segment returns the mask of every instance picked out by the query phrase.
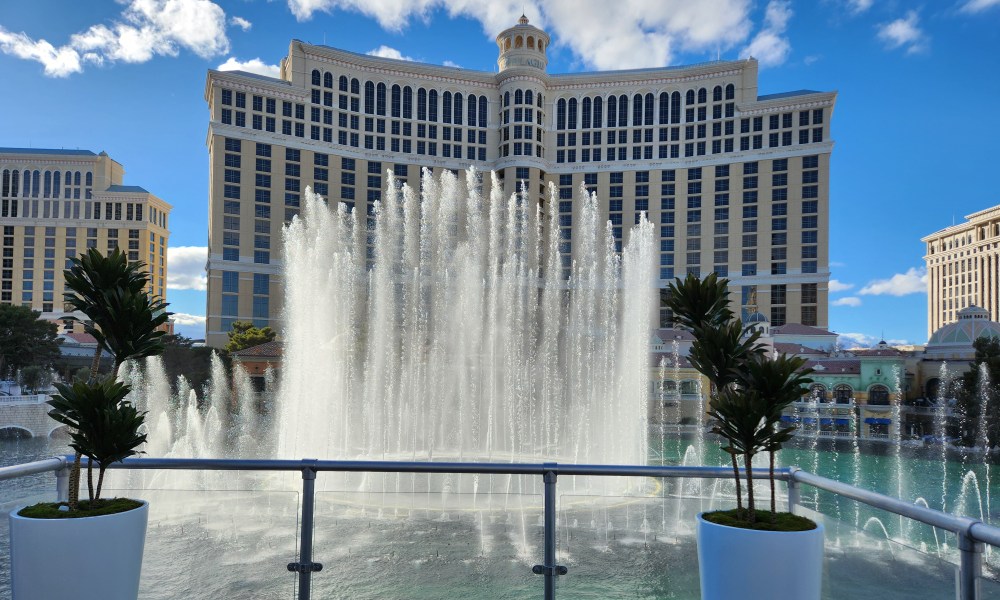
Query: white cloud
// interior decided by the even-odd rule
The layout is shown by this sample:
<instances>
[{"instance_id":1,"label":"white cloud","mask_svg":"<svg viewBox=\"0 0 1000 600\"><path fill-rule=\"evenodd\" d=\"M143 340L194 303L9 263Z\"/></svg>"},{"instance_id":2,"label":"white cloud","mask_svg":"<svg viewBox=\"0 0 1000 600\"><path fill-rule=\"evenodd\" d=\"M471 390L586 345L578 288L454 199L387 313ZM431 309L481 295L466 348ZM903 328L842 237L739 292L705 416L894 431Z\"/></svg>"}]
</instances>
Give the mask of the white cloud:
<instances>
[{"instance_id":1,"label":"white cloud","mask_svg":"<svg viewBox=\"0 0 1000 600\"><path fill-rule=\"evenodd\" d=\"M237 26L243 30L244 32L249 31L252 27L252 23L246 19L237 16L233 16L230 20L230 24Z\"/></svg>"},{"instance_id":2,"label":"white cloud","mask_svg":"<svg viewBox=\"0 0 1000 600\"><path fill-rule=\"evenodd\" d=\"M785 62L791 50L788 40L784 35L788 22L793 14L789 0L770 0L765 11L765 22L763 27L740 54L743 58L752 56L757 59L762 66L772 66L779 65Z\"/></svg>"},{"instance_id":3,"label":"white cloud","mask_svg":"<svg viewBox=\"0 0 1000 600\"><path fill-rule=\"evenodd\" d=\"M206 320L206 316L188 314L186 313L173 313L171 317L176 325L183 326L199 326L204 327Z\"/></svg>"},{"instance_id":4,"label":"white cloud","mask_svg":"<svg viewBox=\"0 0 1000 600\"><path fill-rule=\"evenodd\" d=\"M877 36L891 49L904 48L907 54L919 53L927 49L927 37L919 24L919 17L916 11L911 10L907 12L906 16L878 26Z\"/></svg>"},{"instance_id":5,"label":"white cloud","mask_svg":"<svg viewBox=\"0 0 1000 600\"><path fill-rule=\"evenodd\" d=\"M263 62L260 58L256 58L245 61L240 61L234 57L230 57L216 68L220 71L243 71L275 78L279 78L280 70L278 65L270 65Z\"/></svg>"},{"instance_id":6,"label":"white cloud","mask_svg":"<svg viewBox=\"0 0 1000 600\"><path fill-rule=\"evenodd\" d=\"M461 68L461 65L454 62L450 60L445 60L442 64L447 67L457 68Z\"/></svg>"},{"instance_id":7,"label":"white cloud","mask_svg":"<svg viewBox=\"0 0 1000 600\"><path fill-rule=\"evenodd\" d=\"M524 10L534 25L548 30L557 44L568 48L587 65L599 69L616 69L663 66L670 64L677 51L711 52L728 50L745 41L750 31L751 0L716 0L712 2L692 2L688 0L621 0L614 2L603 0L529 0L525 2L509 0L287 0L290 10L300 20L307 20L317 12L353 11L375 19L384 30L401 31L413 18L427 20L433 10L444 10L452 17L462 16L478 20L489 38L514 24Z\"/></svg>"},{"instance_id":8,"label":"white cloud","mask_svg":"<svg viewBox=\"0 0 1000 600\"><path fill-rule=\"evenodd\" d=\"M889 279L872 280L858 292L863 295L881 295L902 296L917 293L927 293L927 280L926 269L922 268L911 268L905 273L892 275Z\"/></svg>"},{"instance_id":9,"label":"white cloud","mask_svg":"<svg viewBox=\"0 0 1000 600\"><path fill-rule=\"evenodd\" d=\"M862 303L861 299L854 296L847 296L835 300L830 303L834 306L840 306L857 307L861 305Z\"/></svg>"},{"instance_id":10,"label":"white cloud","mask_svg":"<svg viewBox=\"0 0 1000 600\"><path fill-rule=\"evenodd\" d=\"M404 56L399 50L385 45L380 45L378 48L370 50L366 53L367 55L406 61L413 61L414 59L408 56Z\"/></svg>"},{"instance_id":11,"label":"white cloud","mask_svg":"<svg viewBox=\"0 0 1000 600\"><path fill-rule=\"evenodd\" d=\"M71 36L69 43L58 47L43 39L36 40L24 33L14 33L0 27L0 51L25 59L42 63L46 76L61 77L80 72L87 63L99 65L115 62L143 63L158 55L175 56L184 48L204 58L226 53L230 47L226 33L226 19L223 9L210 0L129 0L118 20L113 20L109 25L99 24Z\"/></svg>"},{"instance_id":12,"label":"white cloud","mask_svg":"<svg viewBox=\"0 0 1000 600\"><path fill-rule=\"evenodd\" d=\"M847 0L848 7L851 13L855 14L859 14L865 12L870 9L873 4L874 4L874 0Z\"/></svg>"},{"instance_id":13,"label":"white cloud","mask_svg":"<svg viewBox=\"0 0 1000 600\"><path fill-rule=\"evenodd\" d=\"M961 9L963 12L972 13L976 13L1000 6L1000 0L967 0L963 5Z\"/></svg>"},{"instance_id":14,"label":"white cloud","mask_svg":"<svg viewBox=\"0 0 1000 600\"><path fill-rule=\"evenodd\" d=\"M853 288L854 284L845 283L838 281L840 280L832 279L829 282L829 292L836 292L845 291Z\"/></svg>"},{"instance_id":15,"label":"white cloud","mask_svg":"<svg viewBox=\"0 0 1000 600\"><path fill-rule=\"evenodd\" d=\"M167 285L168 289L181 290L205 290L207 285L207 278L205 272L205 268L207 260L207 247L180 246L180 247L168 247L168 270Z\"/></svg>"},{"instance_id":16,"label":"white cloud","mask_svg":"<svg viewBox=\"0 0 1000 600\"><path fill-rule=\"evenodd\" d=\"M870 347L881 341L878 337L862 333L842 333L838 335L837 342L839 346L846 348L865 347Z\"/></svg>"}]
</instances>

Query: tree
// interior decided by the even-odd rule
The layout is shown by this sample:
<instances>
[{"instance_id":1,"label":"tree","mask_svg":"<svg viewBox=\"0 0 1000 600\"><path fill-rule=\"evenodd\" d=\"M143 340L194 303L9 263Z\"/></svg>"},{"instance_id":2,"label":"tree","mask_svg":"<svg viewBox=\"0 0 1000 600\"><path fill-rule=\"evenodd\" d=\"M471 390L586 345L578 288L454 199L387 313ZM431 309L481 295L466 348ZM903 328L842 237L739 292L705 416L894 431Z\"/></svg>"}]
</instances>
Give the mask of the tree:
<instances>
[{"instance_id":1,"label":"tree","mask_svg":"<svg viewBox=\"0 0 1000 600\"><path fill-rule=\"evenodd\" d=\"M49 388L52 382L52 372L46 368L38 365L31 365L20 370L18 380L22 391L34 394Z\"/></svg>"},{"instance_id":2,"label":"tree","mask_svg":"<svg viewBox=\"0 0 1000 600\"><path fill-rule=\"evenodd\" d=\"M40 319L41 314L26 307L0 303L0 378L29 366L49 366L60 356L59 347L61 340L57 337L58 329L55 323Z\"/></svg>"},{"instance_id":3,"label":"tree","mask_svg":"<svg viewBox=\"0 0 1000 600\"><path fill-rule=\"evenodd\" d=\"M993 338L977 338L973 343L975 358L969 370L963 374L958 381L956 397L958 412L963 415L964 425L959 428L960 444L967 446L973 446L984 442L991 448L1000 445L1000 390L997 385L1000 381L1000 340ZM980 419L984 402L987 412L984 419ZM980 423L985 423L986 431L980 431Z\"/></svg>"},{"instance_id":4,"label":"tree","mask_svg":"<svg viewBox=\"0 0 1000 600\"><path fill-rule=\"evenodd\" d=\"M66 291L63 296L66 304L85 315L89 319L84 325L86 331L95 337L98 343L91 369L91 381L85 385L93 394L92 399L96 402L99 395L117 394L120 390L106 388L105 384L97 380L101 351L106 350L112 355L114 363L113 370L107 380L113 382L122 363L130 359L137 359L162 353L164 332L161 328L169 318L165 302L150 297L146 290L148 279L143 262L128 262L126 255L117 248L106 256L96 249L92 248L79 257L71 259L71 267L64 272ZM114 405L103 412L85 413L91 417L102 419L108 423L128 422L134 409L119 399ZM79 492L81 450L77 448L69 483L69 505L71 510L76 510Z\"/></svg>"},{"instance_id":5,"label":"tree","mask_svg":"<svg viewBox=\"0 0 1000 600\"><path fill-rule=\"evenodd\" d=\"M272 341L276 338L276 334L270 327L258 328L254 326L251 322L239 321L233 322L232 329L228 335L229 341L225 347L226 351L231 353Z\"/></svg>"},{"instance_id":6,"label":"tree","mask_svg":"<svg viewBox=\"0 0 1000 600\"><path fill-rule=\"evenodd\" d=\"M184 376L187 381L193 389L202 389L211 377L211 362L215 349L203 346L199 347L193 346L193 340L179 335L164 337L165 347L161 356L164 368L170 381L175 381L180 376ZM228 356L220 353L220 357L228 369Z\"/></svg>"}]
</instances>

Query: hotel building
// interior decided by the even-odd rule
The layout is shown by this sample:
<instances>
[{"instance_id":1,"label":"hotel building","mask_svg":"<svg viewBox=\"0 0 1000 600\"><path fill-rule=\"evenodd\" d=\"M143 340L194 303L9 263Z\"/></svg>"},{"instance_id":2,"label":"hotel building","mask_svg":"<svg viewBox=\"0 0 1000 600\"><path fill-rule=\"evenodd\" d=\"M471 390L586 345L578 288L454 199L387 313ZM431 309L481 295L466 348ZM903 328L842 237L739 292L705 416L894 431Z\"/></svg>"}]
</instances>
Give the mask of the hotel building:
<instances>
[{"instance_id":1,"label":"hotel building","mask_svg":"<svg viewBox=\"0 0 1000 600\"><path fill-rule=\"evenodd\" d=\"M278 326L282 302L280 229L297 211L307 185L333 201L366 211L382 192L387 170L416 187L423 169L497 171L506 195L524 188L547 211L557 211L565 265L572 257L577 192L581 186L596 192L618 243L627 242L628 230L644 211L656 226L660 284L680 275L715 271L730 278L734 300L763 312L775 327L791 322L827 328L829 158L833 147L829 129L836 93L801 91L759 96L756 60L720 61L677 67L555 75L546 72L549 35L522 19L497 37L499 72L483 72L368 56L293 40L276 79L242 72L208 71L205 94L209 109L210 190L207 339L212 346L222 346L233 320L250 320L260 326ZM557 205L549 207L548 184L558 187ZM489 194L490 179L483 178L484 194ZM661 325L671 319L664 310Z\"/></svg>"},{"instance_id":2,"label":"hotel building","mask_svg":"<svg viewBox=\"0 0 1000 600\"><path fill-rule=\"evenodd\" d=\"M928 336L947 324L956 322L962 309L972 306L985 308L988 314L979 317L996 320L1000 310L1000 289L998 283L1000 269L1000 205L965 216L966 222L943 229L921 239L926 245L925 261L927 276L928 306Z\"/></svg>"},{"instance_id":3,"label":"hotel building","mask_svg":"<svg viewBox=\"0 0 1000 600\"><path fill-rule=\"evenodd\" d=\"M91 247L106 251L121 247L131 261L143 261L149 268L149 293L165 299L167 272L166 254L171 206L142 187L123 184L124 167L104 152L96 155L93 151L25 148L0 148L0 255L0 302L26 306L42 313L43 318L57 320L65 316L63 297L64 290L63 270L69 267L69 258L78 256Z\"/></svg>"}]
</instances>

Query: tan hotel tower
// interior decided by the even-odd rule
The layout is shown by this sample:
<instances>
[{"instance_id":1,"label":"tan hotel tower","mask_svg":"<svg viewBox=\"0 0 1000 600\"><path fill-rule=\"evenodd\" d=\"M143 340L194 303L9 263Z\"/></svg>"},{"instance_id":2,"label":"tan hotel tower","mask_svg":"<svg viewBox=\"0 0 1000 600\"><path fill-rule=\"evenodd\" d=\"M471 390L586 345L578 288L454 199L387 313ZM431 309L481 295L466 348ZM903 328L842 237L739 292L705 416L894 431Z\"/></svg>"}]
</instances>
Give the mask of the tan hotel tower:
<instances>
[{"instance_id":1,"label":"tan hotel tower","mask_svg":"<svg viewBox=\"0 0 1000 600\"><path fill-rule=\"evenodd\" d=\"M43 318L58 320L65 314L63 299L64 286L63 273L69 258L77 256L88 248L98 248L103 252L118 248L127 253L129 260L145 262L149 270L149 293L165 299L167 274L166 252L169 235L169 216L172 206L139 186L123 185L124 167L104 152L97 154L88 150L17 148L0 148L0 254L0 303L24 305L42 313Z\"/></svg>"},{"instance_id":2,"label":"tan hotel tower","mask_svg":"<svg viewBox=\"0 0 1000 600\"><path fill-rule=\"evenodd\" d=\"M926 245L925 259L927 276L928 306L928 337L944 325L957 321L959 311L970 306L977 306L988 310L990 320L996 320L1000 314L1000 220L1000 206L996 206L965 216L966 222L943 229L921 239Z\"/></svg>"},{"instance_id":3,"label":"tan hotel tower","mask_svg":"<svg viewBox=\"0 0 1000 600\"><path fill-rule=\"evenodd\" d=\"M235 319L278 328L282 301L280 230L296 214L307 185L335 201L363 211L382 194L387 169L415 187L422 169L497 171L508 194L523 180L538 202L548 203L546 188L551 181L560 190L557 209L567 262L572 254L576 191L583 185L597 193L618 240L627 241L628 231L642 211L656 224L661 285L679 275L717 271L731 279L734 301L751 302L777 326L788 322L827 327L830 125L836 93L803 91L758 96L756 60L720 61L679 67L553 75L546 72L549 36L523 18L497 36L499 73L483 72L368 56L293 40L276 79L242 72L208 71L205 95L209 108L210 192L207 339L212 346L222 346Z\"/></svg>"}]
</instances>

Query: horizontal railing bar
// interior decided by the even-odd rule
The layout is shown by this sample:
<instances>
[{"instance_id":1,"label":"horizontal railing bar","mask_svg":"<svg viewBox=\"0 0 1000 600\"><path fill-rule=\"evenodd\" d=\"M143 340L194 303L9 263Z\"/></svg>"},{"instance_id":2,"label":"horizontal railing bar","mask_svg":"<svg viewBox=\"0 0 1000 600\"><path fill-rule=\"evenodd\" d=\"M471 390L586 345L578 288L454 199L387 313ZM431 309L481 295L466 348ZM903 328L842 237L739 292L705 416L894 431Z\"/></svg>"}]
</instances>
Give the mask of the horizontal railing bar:
<instances>
[{"instance_id":1,"label":"horizontal railing bar","mask_svg":"<svg viewBox=\"0 0 1000 600\"><path fill-rule=\"evenodd\" d=\"M59 470L73 461L73 458L61 457L56 457L32 462L4 467L0 467L0 480L14 479L26 476Z\"/></svg>"},{"instance_id":2,"label":"horizontal railing bar","mask_svg":"<svg viewBox=\"0 0 1000 600\"><path fill-rule=\"evenodd\" d=\"M414 461L372 461L245 459L146 458L129 458L108 467L114 469L220 470L251 471L300 471L305 468L317 471L346 472L436 473L443 474L515 474L538 475L554 471L557 475L572 476L632 476L678 478L723 478L732 477L732 469L727 467L685 466L599 465L535 463L485 463ZM775 469L775 479L786 481L790 471L786 468ZM752 470L757 477L767 477L768 469L756 468Z\"/></svg>"},{"instance_id":3,"label":"horizontal railing bar","mask_svg":"<svg viewBox=\"0 0 1000 600\"><path fill-rule=\"evenodd\" d=\"M958 534L966 533L974 537L971 531L975 524L977 530L986 533L985 527L994 531L989 533L1000 543L1000 529L984 524L977 520L968 517L949 514L875 492L830 479L804 471L798 470L791 475L797 481L871 506ZM985 538L976 538L986 542Z\"/></svg>"},{"instance_id":4,"label":"horizontal railing bar","mask_svg":"<svg viewBox=\"0 0 1000 600\"><path fill-rule=\"evenodd\" d=\"M996 547L1000 547L1000 528L984 523L977 521L970 525L968 530L971 536L974 540L986 543Z\"/></svg>"}]
</instances>

